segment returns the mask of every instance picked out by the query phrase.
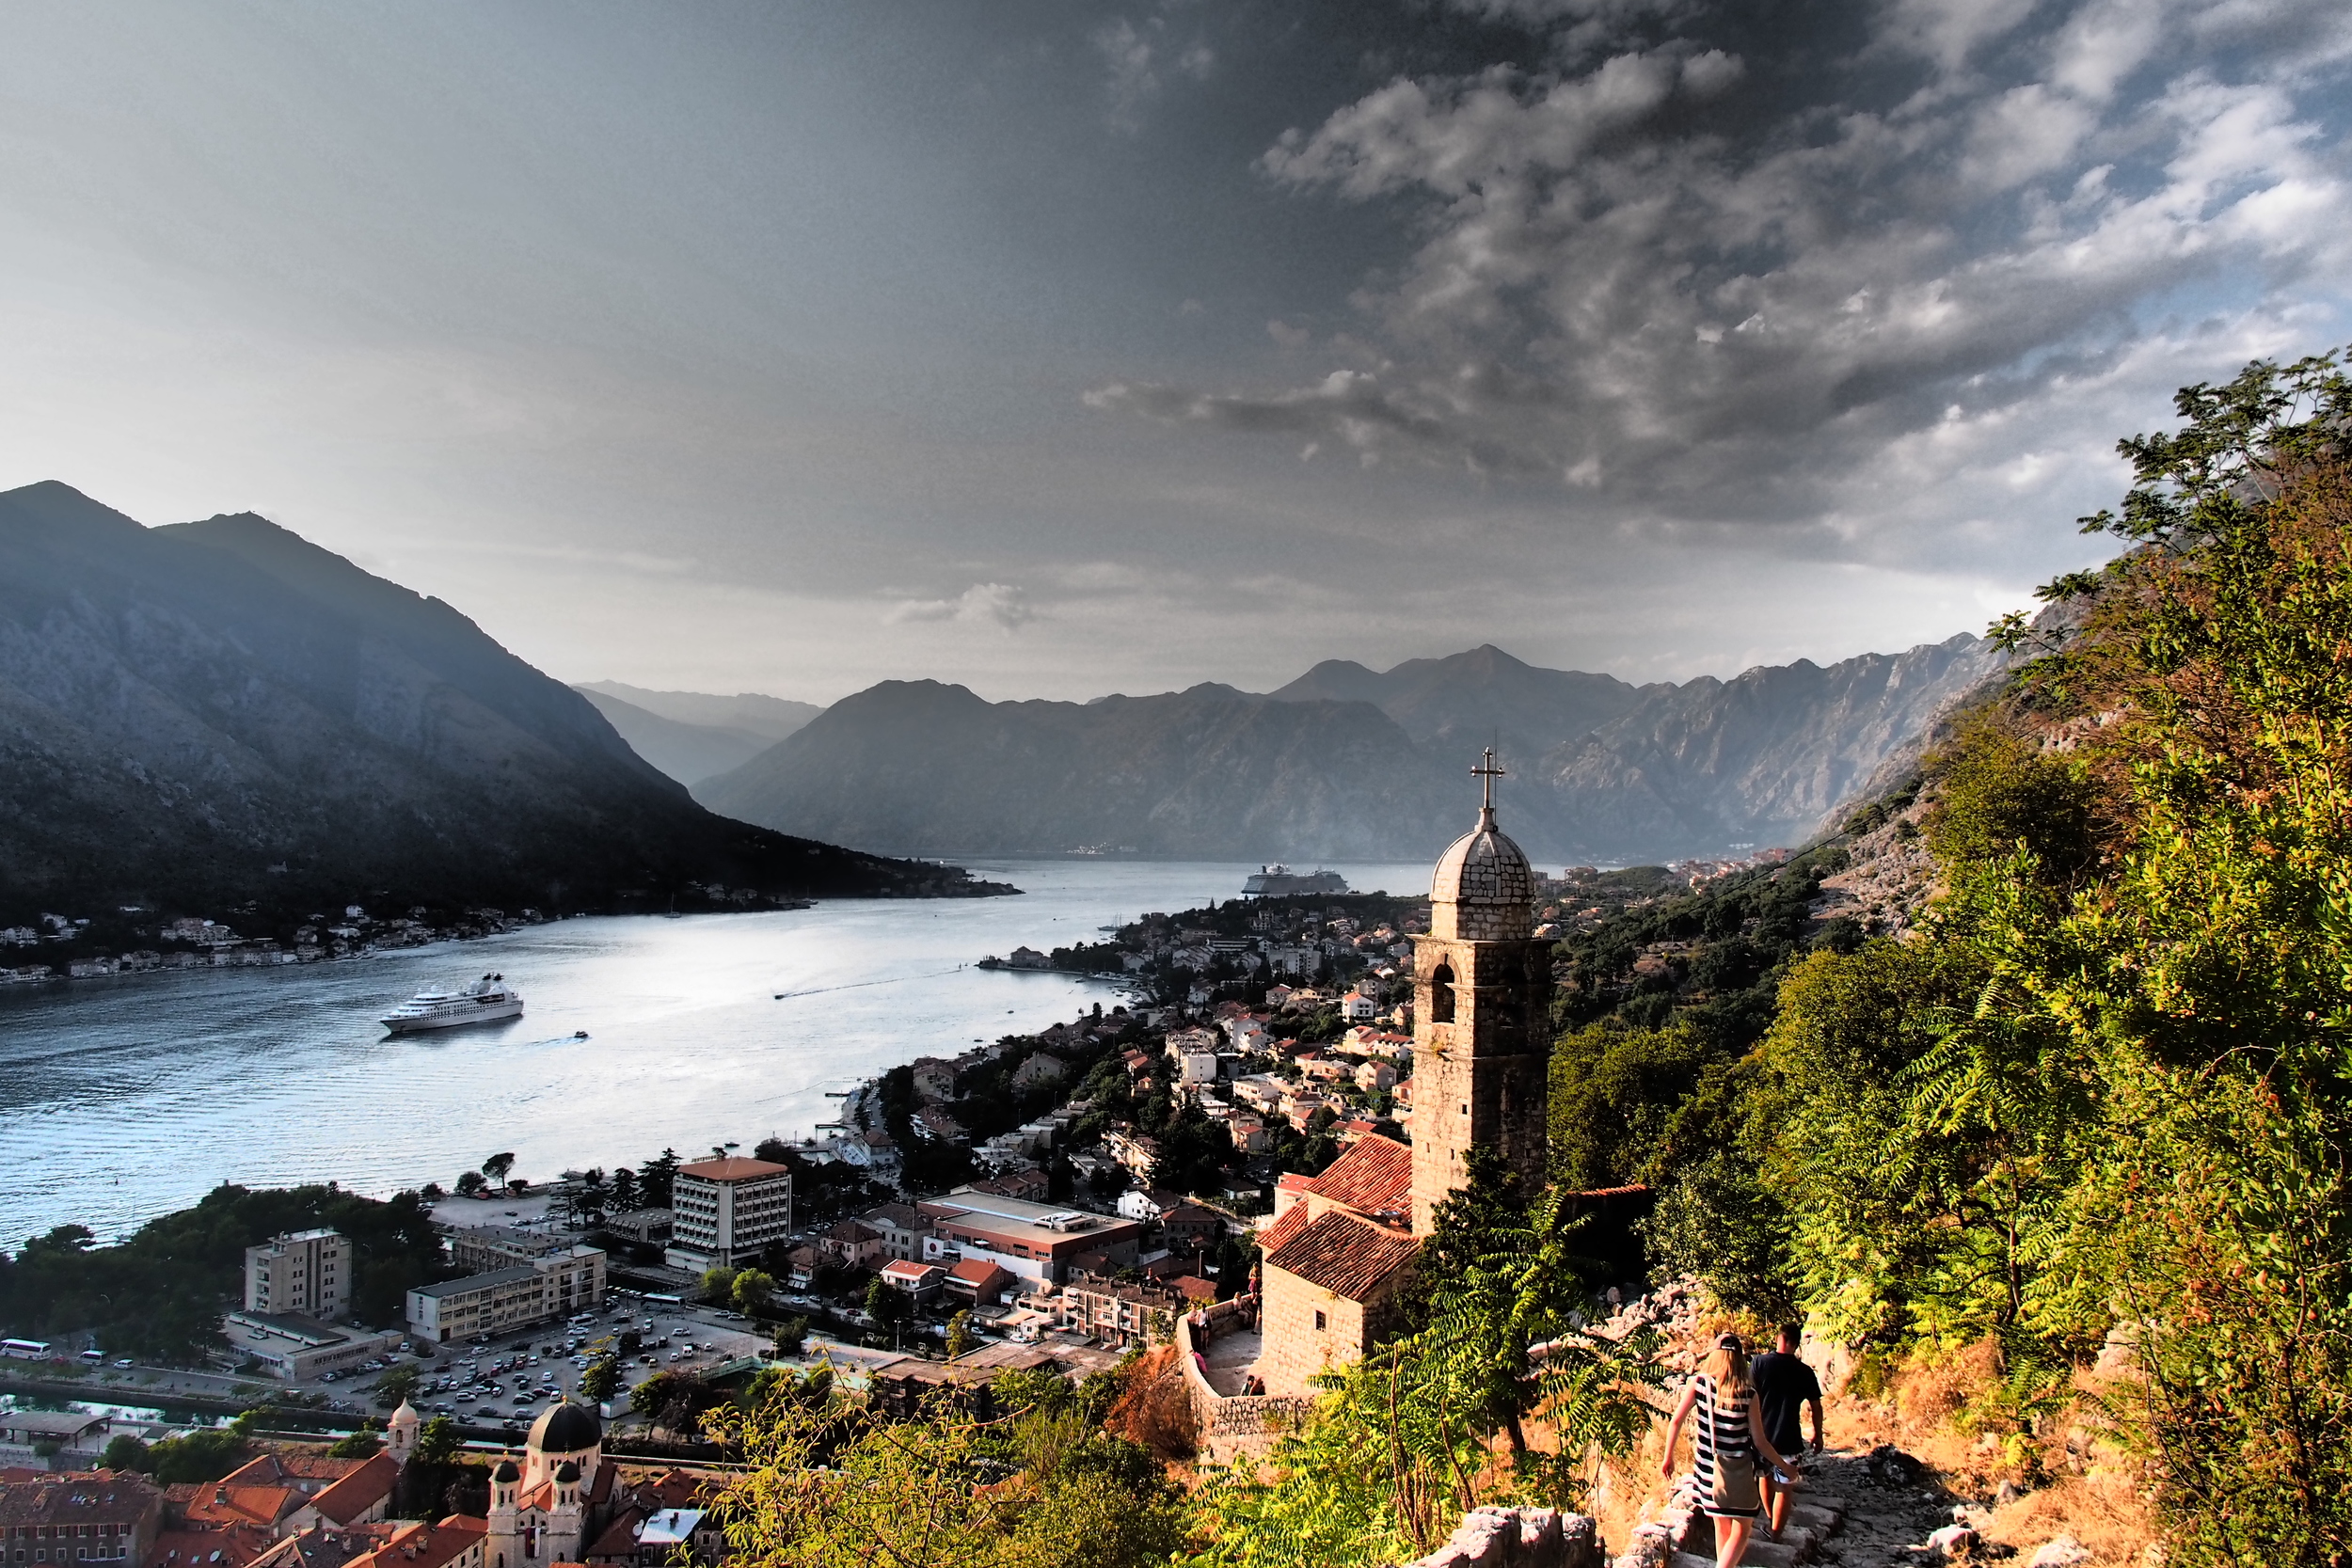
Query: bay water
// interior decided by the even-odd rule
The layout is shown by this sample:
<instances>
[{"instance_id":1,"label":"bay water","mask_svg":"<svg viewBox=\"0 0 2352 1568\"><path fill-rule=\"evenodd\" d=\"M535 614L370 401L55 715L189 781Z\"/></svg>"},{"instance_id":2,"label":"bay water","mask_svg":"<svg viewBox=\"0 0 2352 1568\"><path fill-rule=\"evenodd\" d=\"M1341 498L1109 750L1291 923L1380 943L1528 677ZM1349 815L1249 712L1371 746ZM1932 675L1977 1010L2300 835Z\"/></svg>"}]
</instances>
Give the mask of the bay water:
<instances>
[{"instance_id":1,"label":"bay water","mask_svg":"<svg viewBox=\"0 0 2352 1568\"><path fill-rule=\"evenodd\" d=\"M895 1065L1120 1005L1118 986L1067 975L973 969L981 957L1100 940L1100 930L1155 910L1172 912L1235 896L1254 865L1107 860L969 862L979 876L1024 888L1023 895L968 900L831 900L806 911L716 915L572 919L494 937L297 967L162 973L0 990L0 1249L70 1222L112 1241L226 1180L257 1187L330 1180L373 1196L455 1178L495 1152L513 1151L516 1175L545 1180L568 1167L634 1165L670 1147L689 1159L774 1133L793 1139L834 1117L839 1092ZM389 1038L376 1020L419 990L460 984L498 972L526 999L525 1016L501 1023ZM1426 864L1336 865L1357 891L1426 892Z\"/></svg>"}]
</instances>

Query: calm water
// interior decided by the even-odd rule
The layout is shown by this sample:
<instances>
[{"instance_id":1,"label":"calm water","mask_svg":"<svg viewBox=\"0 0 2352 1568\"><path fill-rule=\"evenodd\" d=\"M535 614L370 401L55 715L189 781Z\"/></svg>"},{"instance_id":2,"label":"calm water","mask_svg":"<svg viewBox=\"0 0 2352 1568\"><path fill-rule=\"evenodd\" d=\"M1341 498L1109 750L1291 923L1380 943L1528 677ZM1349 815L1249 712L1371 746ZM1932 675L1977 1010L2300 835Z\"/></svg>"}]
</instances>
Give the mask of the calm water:
<instances>
[{"instance_id":1,"label":"calm water","mask_svg":"<svg viewBox=\"0 0 2352 1568\"><path fill-rule=\"evenodd\" d=\"M1097 927L1235 895L1251 866L1188 863L973 862L976 872L1025 888L1025 897L945 901L839 900L803 912L567 920L493 939L289 969L162 974L0 993L0 1246L71 1220L111 1238L195 1199L224 1179L258 1187L328 1180L374 1195L455 1177L497 1150L515 1151L517 1175L545 1179L568 1166L635 1164L669 1145L691 1158L719 1143L803 1134L833 1114L834 1091L900 1062L1042 1026L1117 997L1111 986L1062 976L958 968L1024 943L1042 949L1091 939ZM389 1039L373 1020L418 990L465 981L499 971L525 995L527 1016L502 1023ZM1428 865L1340 865L1354 889L1424 892Z\"/></svg>"}]
</instances>

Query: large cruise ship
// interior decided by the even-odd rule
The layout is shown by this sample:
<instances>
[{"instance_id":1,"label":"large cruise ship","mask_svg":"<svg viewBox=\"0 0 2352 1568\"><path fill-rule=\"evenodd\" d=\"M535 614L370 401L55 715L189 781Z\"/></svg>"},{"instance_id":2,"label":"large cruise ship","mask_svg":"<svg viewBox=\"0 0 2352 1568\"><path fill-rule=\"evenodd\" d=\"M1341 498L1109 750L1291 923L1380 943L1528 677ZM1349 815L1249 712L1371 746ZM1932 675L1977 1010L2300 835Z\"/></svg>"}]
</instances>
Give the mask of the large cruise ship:
<instances>
[{"instance_id":1,"label":"large cruise ship","mask_svg":"<svg viewBox=\"0 0 2352 1568\"><path fill-rule=\"evenodd\" d=\"M1346 881L1339 873L1324 870L1304 874L1293 872L1289 866L1278 863L1264 866L1247 879L1243 893L1244 896L1271 897L1344 894L1349 891Z\"/></svg>"},{"instance_id":2,"label":"large cruise ship","mask_svg":"<svg viewBox=\"0 0 2352 1568\"><path fill-rule=\"evenodd\" d=\"M381 1018L380 1022L394 1034L429 1030L520 1017L524 1002L518 993L505 984L501 974L490 974L465 990L453 991L424 990Z\"/></svg>"}]
</instances>

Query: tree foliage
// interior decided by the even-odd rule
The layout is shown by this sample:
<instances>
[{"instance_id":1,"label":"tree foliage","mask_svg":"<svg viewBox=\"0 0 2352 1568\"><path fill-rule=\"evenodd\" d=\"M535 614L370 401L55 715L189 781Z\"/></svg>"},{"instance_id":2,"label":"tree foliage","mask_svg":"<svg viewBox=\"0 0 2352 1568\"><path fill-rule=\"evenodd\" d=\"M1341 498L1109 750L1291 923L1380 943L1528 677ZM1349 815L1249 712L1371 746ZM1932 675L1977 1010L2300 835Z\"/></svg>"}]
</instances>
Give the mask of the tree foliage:
<instances>
[{"instance_id":1,"label":"tree foliage","mask_svg":"<svg viewBox=\"0 0 2352 1568\"><path fill-rule=\"evenodd\" d=\"M1148 1449L1108 1435L1062 1379L1050 1378L998 1383L994 1416L983 1419L943 1405L910 1422L884 1419L829 1379L812 1390L782 1388L747 1411L726 1413L712 1423L742 1448L749 1468L716 1502L731 1559L751 1568L1135 1568L1165 1562L1183 1543L1183 1499Z\"/></svg>"}]
</instances>

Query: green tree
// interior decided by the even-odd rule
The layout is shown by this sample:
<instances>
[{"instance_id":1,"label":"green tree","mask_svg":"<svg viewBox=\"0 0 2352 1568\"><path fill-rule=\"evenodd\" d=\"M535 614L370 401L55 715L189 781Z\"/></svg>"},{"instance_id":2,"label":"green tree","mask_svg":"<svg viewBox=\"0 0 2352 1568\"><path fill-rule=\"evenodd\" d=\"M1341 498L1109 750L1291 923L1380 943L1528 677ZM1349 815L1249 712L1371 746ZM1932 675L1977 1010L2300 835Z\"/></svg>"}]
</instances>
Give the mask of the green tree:
<instances>
[{"instance_id":1,"label":"green tree","mask_svg":"<svg viewBox=\"0 0 2352 1568\"><path fill-rule=\"evenodd\" d=\"M328 1447L327 1452L330 1457L348 1459L367 1459L384 1448L383 1439L373 1431L361 1429L347 1434Z\"/></svg>"},{"instance_id":2,"label":"green tree","mask_svg":"<svg viewBox=\"0 0 2352 1568\"><path fill-rule=\"evenodd\" d=\"M483 1173L476 1170L468 1170L458 1177L454 1189L461 1196L477 1197L485 1190L488 1184Z\"/></svg>"},{"instance_id":3,"label":"green tree","mask_svg":"<svg viewBox=\"0 0 2352 1568\"><path fill-rule=\"evenodd\" d=\"M154 1443L149 1449L152 1474L160 1484L199 1483L218 1480L239 1466L247 1458L247 1446L244 1435L232 1427L201 1428Z\"/></svg>"},{"instance_id":4,"label":"green tree","mask_svg":"<svg viewBox=\"0 0 2352 1568\"><path fill-rule=\"evenodd\" d=\"M104 1450L101 1462L102 1467L109 1470L147 1472L153 1467L149 1444L128 1433L113 1435Z\"/></svg>"},{"instance_id":5,"label":"green tree","mask_svg":"<svg viewBox=\"0 0 2352 1568\"><path fill-rule=\"evenodd\" d=\"M612 1400L621 1386L622 1374L618 1359L611 1354L594 1358L583 1371L580 1385L580 1391L589 1400L601 1403Z\"/></svg>"},{"instance_id":6,"label":"green tree","mask_svg":"<svg viewBox=\"0 0 2352 1568\"><path fill-rule=\"evenodd\" d=\"M491 1181L503 1182L507 1180L516 1164L516 1155L512 1152L501 1152L484 1160L479 1167L482 1174Z\"/></svg>"},{"instance_id":7,"label":"green tree","mask_svg":"<svg viewBox=\"0 0 2352 1568\"><path fill-rule=\"evenodd\" d=\"M758 1315L769 1309L777 1288L774 1276L759 1269L747 1269L740 1272L732 1282L731 1295L737 1308L748 1315Z\"/></svg>"},{"instance_id":8,"label":"green tree","mask_svg":"<svg viewBox=\"0 0 2352 1568\"><path fill-rule=\"evenodd\" d=\"M803 1354L810 1329L809 1320L804 1316L795 1315L777 1324L774 1334L774 1348L779 1356L797 1358Z\"/></svg>"},{"instance_id":9,"label":"green tree","mask_svg":"<svg viewBox=\"0 0 2352 1568\"><path fill-rule=\"evenodd\" d=\"M414 1364L403 1363L392 1367L380 1375L373 1388L373 1402L377 1407L389 1410L396 1408L415 1393L419 1381L419 1373Z\"/></svg>"},{"instance_id":10,"label":"green tree","mask_svg":"<svg viewBox=\"0 0 2352 1568\"><path fill-rule=\"evenodd\" d=\"M984 1421L940 1408L908 1421L885 1419L826 1378L795 1386L793 1398L768 1398L745 1411L719 1410L710 1421L715 1434L741 1445L748 1468L716 1503L730 1559L751 1568L850 1568L880 1563L900 1568L950 1562L965 1568L1140 1568L1166 1563L1184 1544L1183 1497L1147 1449L1106 1435L1060 1383L1050 1404L1007 1404L1001 1415Z\"/></svg>"},{"instance_id":11,"label":"green tree","mask_svg":"<svg viewBox=\"0 0 2352 1568\"><path fill-rule=\"evenodd\" d=\"M412 1459L428 1466L446 1466L454 1463L462 1449L462 1438L453 1420L449 1416L437 1416L425 1421L420 1430Z\"/></svg>"},{"instance_id":12,"label":"green tree","mask_svg":"<svg viewBox=\"0 0 2352 1568\"><path fill-rule=\"evenodd\" d=\"M951 1360L961 1356L977 1347L978 1340L972 1328L969 1310L959 1310L951 1316L946 1326L945 1348L946 1356Z\"/></svg>"},{"instance_id":13,"label":"green tree","mask_svg":"<svg viewBox=\"0 0 2352 1568\"><path fill-rule=\"evenodd\" d=\"M699 1290L704 1300L712 1303L724 1303L732 1299L739 1274L737 1270L724 1266L716 1266L705 1271L699 1280Z\"/></svg>"}]
</instances>

